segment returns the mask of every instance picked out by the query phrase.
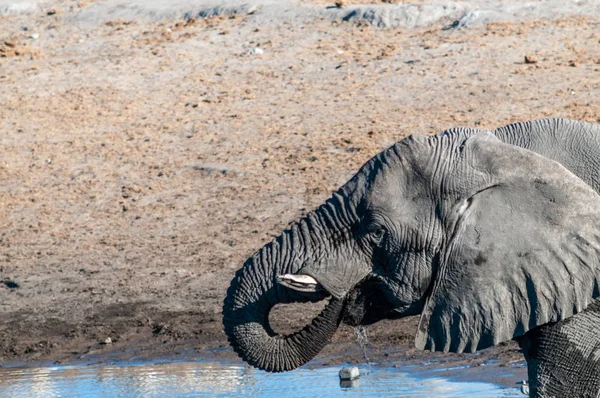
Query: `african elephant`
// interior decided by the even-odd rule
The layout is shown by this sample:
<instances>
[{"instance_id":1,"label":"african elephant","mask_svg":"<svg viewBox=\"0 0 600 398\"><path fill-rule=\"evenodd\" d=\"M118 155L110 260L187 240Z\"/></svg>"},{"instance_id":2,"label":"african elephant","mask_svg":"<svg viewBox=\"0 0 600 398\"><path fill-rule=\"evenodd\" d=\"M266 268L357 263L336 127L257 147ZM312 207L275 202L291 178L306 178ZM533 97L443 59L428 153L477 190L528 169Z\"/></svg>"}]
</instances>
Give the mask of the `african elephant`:
<instances>
[{"instance_id":1,"label":"african elephant","mask_svg":"<svg viewBox=\"0 0 600 398\"><path fill-rule=\"evenodd\" d=\"M326 344L342 321L351 325L371 324L379 320L421 314L414 345L420 349L449 352L474 352L511 339L518 340L527 361L531 396L600 396L600 301L596 301L600 290L600 138L600 125L561 119L547 119L509 125L496 130L454 129L429 137L414 135L402 140L368 161L355 176L320 206L250 257L236 274L227 293L223 309L224 329L234 350L251 365L272 372L291 370L311 360ZM269 310L278 303L315 302L329 298L329 302L311 324L289 336L277 335L268 324Z\"/></svg>"}]
</instances>

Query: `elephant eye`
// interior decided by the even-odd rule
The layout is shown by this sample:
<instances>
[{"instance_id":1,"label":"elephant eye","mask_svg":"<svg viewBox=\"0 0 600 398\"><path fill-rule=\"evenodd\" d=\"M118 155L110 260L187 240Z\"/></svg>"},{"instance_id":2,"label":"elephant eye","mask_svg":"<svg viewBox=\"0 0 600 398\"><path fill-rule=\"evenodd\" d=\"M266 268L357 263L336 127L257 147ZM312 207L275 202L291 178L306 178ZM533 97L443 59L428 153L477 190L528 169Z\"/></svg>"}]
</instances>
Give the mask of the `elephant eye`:
<instances>
[{"instance_id":1,"label":"elephant eye","mask_svg":"<svg viewBox=\"0 0 600 398\"><path fill-rule=\"evenodd\" d=\"M384 228L383 227L379 227L371 232L370 235L374 243L378 244L382 241L384 237L386 232Z\"/></svg>"}]
</instances>

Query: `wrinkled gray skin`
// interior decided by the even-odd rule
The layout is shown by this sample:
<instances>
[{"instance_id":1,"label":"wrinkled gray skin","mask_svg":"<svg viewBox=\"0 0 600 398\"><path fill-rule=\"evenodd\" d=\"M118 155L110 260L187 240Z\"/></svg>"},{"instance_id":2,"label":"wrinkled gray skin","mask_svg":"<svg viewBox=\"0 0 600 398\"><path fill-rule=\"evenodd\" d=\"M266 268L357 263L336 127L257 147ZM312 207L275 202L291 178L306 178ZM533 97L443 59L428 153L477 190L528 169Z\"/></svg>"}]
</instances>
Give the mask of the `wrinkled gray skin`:
<instances>
[{"instance_id":1,"label":"wrinkled gray skin","mask_svg":"<svg viewBox=\"0 0 600 398\"><path fill-rule=\"evenodd\" d=\"M453 129L432 137L410 136L368 161L351 180L321 206L248 259L232 281L223 308L225 331L235 351L251 365L272 372L291 370L311 360L326 345L341 321L351 325L370 324L382 319L422 314L415 342L417 348L448 352L472 352L512 339L518 340L528 363L531 397L572 396L599 397L600 387L600 302L595 301L600 291L600 126L562 119L548 119L510 125L494 131ZM277 335L269 326L268 313L277 303L314 302L328 298L329 303L310 325L290 336ZM295 279L307 274L314 283Z\"/></svg>"}]
</instances>

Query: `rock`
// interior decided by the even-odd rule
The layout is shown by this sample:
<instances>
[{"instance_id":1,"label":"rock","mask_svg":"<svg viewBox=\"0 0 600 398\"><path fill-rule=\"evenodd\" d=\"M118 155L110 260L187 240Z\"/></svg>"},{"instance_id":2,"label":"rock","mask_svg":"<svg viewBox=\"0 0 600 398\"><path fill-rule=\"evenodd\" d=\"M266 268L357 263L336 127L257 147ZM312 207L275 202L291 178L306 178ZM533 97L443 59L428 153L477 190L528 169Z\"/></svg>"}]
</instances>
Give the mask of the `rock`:
<instances>
[{"instance_id":1,"label":"rock","mask_svg":"<svg viewBox=\"0 0 600 398\"><path fill-rule=\"evenodd\" d=\"M522 380L524 381L521 381L521 392L525 395L529 395L529 386L527 381L526 380Z\"/></svg>"},{"instance_id":2,"label":"rock","mask_svg":"<svg viewBox=\"0 0 600 398\"><path fill-rule=\"evenodd\" d=\"M7 47L14 48L15 48L17 44L15 43L17 42L11 41L5 41L4 43Z\"/></svg>"},{"instance_id":3,"label":"rock","mask_svg":"<svg viewBox=\"0 0 600 398\"><path fill-rule=\"evenodd\" d=\"M104 340L103 344L107 345L112 344L112 339L109 337L108 337Z\"/></svg>"},{"instance_id":4,"label":"rock","mask_svg":"<svg viewBox=\"0 0 600 398\"><path fill-rule=\"evenodd\" d=\"M127 199L128 198L134 194L138 194L142 192L142 188L137 185L133 184L133 185L126 186L122 186L121 190L122 192L122 197Z\"/></svg>"},{"instance_id":5,"label":"rock","mask_svg":"<svg viewBox=\"0 0 600 398\"><path fill-rule=\"evenodd\" d=\"M528 64L536 64L538 61L537 57L536 57L533 55L525 55L524 60L525 63Z\"/></svg>"},{"instance_id":6,"label":"rock","mask_svg":"<svg viewBox=\"0 0 600 398\"><path fill-rule=\"evenodd\" d=\"M357 367L353 367L349 368L345 367L340 370L339 375L340 379L343 380L354 380L359 378L360 376L359 370Z\"/></svg>"},{"instance_id":7,"label":"rock","mask_svg":"<svg viewBox=\"0 0 600 398\"><path fill-rule=\"evenodd\" d=\"M250 55L260 55L264 54L264 50L258 47L254 48L252 48L247 51L247 54Z\"/></svg>"},{"instance_id":8,"label":"rock","mask_svg":"<svg viewBox=\"0 0 600 398\"><path fill-rule=\"evenodd\" d=\"M39 34L38 33L34 33L30 35L29 38L35 40L39 38Z\"/></svg>"},{"instance_id":9,"label":"rock","mask_svg":"<svg viewBox=\"0 0 600 398\"><path fill-rule=\"evenodd\" d=\"M342 8L346 6L346 2L344 0L340 0L335 2L335 6L338 8Z\"/></svg>"}]
</instances>

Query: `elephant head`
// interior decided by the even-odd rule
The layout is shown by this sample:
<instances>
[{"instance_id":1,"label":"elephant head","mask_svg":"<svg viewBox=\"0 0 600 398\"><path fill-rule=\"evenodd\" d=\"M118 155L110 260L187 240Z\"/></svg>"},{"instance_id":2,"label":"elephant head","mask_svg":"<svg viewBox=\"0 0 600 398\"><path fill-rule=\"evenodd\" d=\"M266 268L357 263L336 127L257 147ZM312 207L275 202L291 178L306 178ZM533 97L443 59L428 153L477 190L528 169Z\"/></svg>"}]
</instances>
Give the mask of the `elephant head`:
<instances>
[{"instance_id":1,"label":"elephant head","mask_svg":"<svg viewBox=\"0 0 600 398\"><path fill-rule=\"evenodd\" d=\"M558 163L519 147L503 143L488 131L454 130L433 137L413 136L406 138L368 161L355 176L327 201L248 259L232 281L223 308L225 331L234 350L250 364L268 371L292 370L312 359L327 343L341 321L354 325L374 323L380 319L422 314L415 341L417 348L457 352L478 350L517 337L540 325L565 319L585 309L599 293L600 267L600 198L595 191ZM277 303L319 301L328 298L330 302L311 324L295 334L284 336L276 334L269 325L268 312Z\"/></svg>"}]
</instances>

